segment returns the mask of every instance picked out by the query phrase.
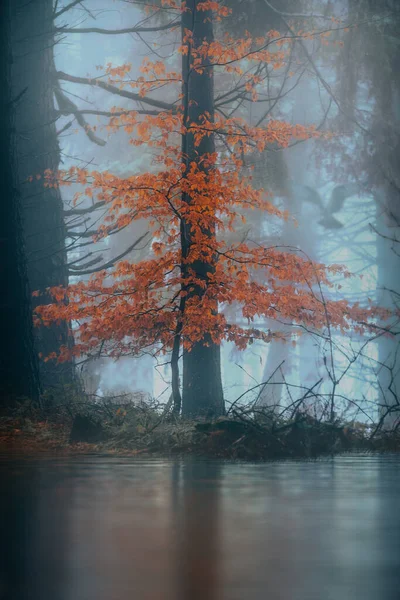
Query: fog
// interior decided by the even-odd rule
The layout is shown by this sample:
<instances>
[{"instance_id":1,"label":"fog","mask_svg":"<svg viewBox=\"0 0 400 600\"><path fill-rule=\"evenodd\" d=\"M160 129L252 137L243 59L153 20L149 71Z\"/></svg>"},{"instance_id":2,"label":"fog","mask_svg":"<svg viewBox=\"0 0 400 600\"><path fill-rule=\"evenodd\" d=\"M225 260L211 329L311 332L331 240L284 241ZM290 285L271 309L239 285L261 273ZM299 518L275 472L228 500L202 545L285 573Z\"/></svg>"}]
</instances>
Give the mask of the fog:
<instances>
[{"instance_id":1,"label":"fog","mask_svg":"<svg viewBox=\"0 0 400 600\"><path fill-rule=\"evenodd\" d=\"M257 214L249 233L267 244L296 247L316 262L345 265L354 277L333 276L342 288L330 291L332 299L346 298L363 306L375 301L393 309L398 299L398 221L396 215L387 215L387 187L362 166L362 152L368 154L371 141L362 129L379 127L378 118L385 119L376 108L379 100L373 77L364 67L351 98L349 88L356 67L348 63L359 60L357 47L367 42L368 28L358 31L351 29L348 40L333 32L334 43L325 45L324 38L303 42L310 59L298 52L295 78L284 81L287 74L277 70L269 92L273 97L277 90L285 93L281 102L248 103L240 109L254 125L269 106L273 118L285 119L294 124L315 125L334 133L330 142L304 141L277 153L287 172L285 186L290 189L290 199L282 193L282 185L276 185L258 156L258 186L272 191L274 204L288 210L292 218L286 223L263 214ZM300 337L291 332L291 325L263 320L256 323L261 328L282 331L288 335L288 342L254 343L245 351L238 350L231 344L223 343L222 364L224 391L228 405L244 393L243 402L256 398L260 404L287 406L316 384L321 395L331 392L333 368L341 411L361 422L378 415L377 402L389 393L381 389L383 380L393 391L398 383L397 345L390 336L382 337L369 333L370 342L356 334L333 332L329 340L315 333L306 332ZM142 59L153 54L174 69L181 59L175 54L180 32L110 35L71 32L68 28L55 47L56 70L78 77L97 77L100 71L97 66L132 64L131 77L139 76ZM91 141L70 113L58 119L57 126L60 142L63 169L80 165L125 176L156 169L150 151L129 144L129 136L124 131L110 132L107 128L108 117L86 114L85 118L103 145ZM87 391L101 396L139 391L166 402L170 394L170 373L167 356L153 357L149 354L141 357L102 358L82 365ZM74 6L57 20L57 27L119 30L150 19L136 3L93 0ZM61 88L80 110L109 111L115 106L132 110L142 105L93 86L61 80ZM95 244L90 257L101 256L101 265L121 253L149 228L147 222L134 222L122 231ZM328 206L338 185L346 186L346 197L335 217L343 227L334 228L320 224L325 212L310 199L310 192L317 193L324 207ZM71 217L67 222L74 233L93 229L102 220L102 211L84 218ZM334 2L334 12L345 24L352 23L352 3ZM69 261L79 268L87 262L86 248L76 249L77 236L69 253ZM325 14L332 3L317 0L307 3L307 14ZM148 240L124 258L139 262L152 250ZM175 97L176 88L161 88L150 96L169 101ZM62 189L65 208L72 209L73 195L78 186ZM71 273L71 283L89 276ZM393 99L393 114L399 116L399 102ZM345 46L338 60L338 43ZM358 152L360 161L349 164ZM391 365L389 370L381 365L387 361ZM267 22L257 27L269 29ZM334 21L332 29L341 29ZM347 75L350 83L342 84ZM356 120L361 127L353 127Z\"/></svg>"}]
</instances>

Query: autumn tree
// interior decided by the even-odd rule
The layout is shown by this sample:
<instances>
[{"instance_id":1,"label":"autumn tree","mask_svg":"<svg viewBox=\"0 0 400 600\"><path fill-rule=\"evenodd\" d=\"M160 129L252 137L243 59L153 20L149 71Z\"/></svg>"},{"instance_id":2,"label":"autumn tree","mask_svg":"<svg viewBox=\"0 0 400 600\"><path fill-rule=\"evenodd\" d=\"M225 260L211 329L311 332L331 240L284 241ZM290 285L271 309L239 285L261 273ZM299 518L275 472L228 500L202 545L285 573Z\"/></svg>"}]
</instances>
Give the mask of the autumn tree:
<instances>
[{"instance_id":1,"label":"autumn tree","mask_svg":"<svg viewBox=\"0 0 400 600\"><path fill-rule=\"evenodd\" d=\"M158 111L121 110L116 106L109 123L110 130L125 128L135 146L153 148L158 171L125 176L73 167L66 172L45 174L48 186L82 184L85 195L107 206L107 216L95 233L96 240L138 219L147 219L152 229L154 257L135 263L122 259L113 266L111 282L106 271L97 272L86 282L51 288L55 303L40 306L35 313L45 326L61 320L78 322L78 332L74 349L64 348L57 358L62 361L74 354L120 356L150 352L154 354L171 353L172 385L175 412L179 413L181 406L179 358L183 358L182 411L183 416L220 415L224 410L220 363L220 345L224 340L233 342L242 349L257 340L268 342L281 335L263 328L264 319L277 318L298 328L350 330L355 327L361 331L370 317L386 316L376 309L363 310L343 300L330 300L328 274L347 273L337 265L327 268L290 249L261 245L249 238L232 242L229 235L247 210L259 210L271 216L288 219L289 215L272 204L267 190L253 188L251 176L244 173L244 158L256 150L262 152L269 144L284 147L295 141L323 136L314 126L301 126L268 117L256 127L240 117L226 114L223 108L242 95L255 102L271 71L284 68L290 54L294 36L283 36L274 30L254 39L248 33L237 39L228 34L214 39L214 25L231 14L229 9L216 2L192 0L183 4L170 0L161 2L180 19L181 70L168 71L164 62L145 59L140 77L129 77L131 65L107 66L104 74L109 80L74 78L79 83L99 86L135 100ZM176 101L167 104L151 95L167 85L176 90ZM242 316L240 324L230 317L229 307ZM58 74L62 79L75 80L66 74ZM221 89L215 90L216 72Z\"/></svg>"}]
</instances>

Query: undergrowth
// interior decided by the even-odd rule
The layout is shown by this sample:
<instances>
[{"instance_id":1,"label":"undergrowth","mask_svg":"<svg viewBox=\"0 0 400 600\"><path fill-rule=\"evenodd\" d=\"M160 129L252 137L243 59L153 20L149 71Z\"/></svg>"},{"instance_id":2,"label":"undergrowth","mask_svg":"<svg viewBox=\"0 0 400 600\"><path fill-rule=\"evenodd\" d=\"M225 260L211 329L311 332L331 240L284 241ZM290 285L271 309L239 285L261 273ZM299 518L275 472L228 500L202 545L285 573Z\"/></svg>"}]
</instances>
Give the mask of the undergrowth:
<instances>
[{"instance_id":1,"label":"undergrowth","mask_svg":"<svg viewBox=\"0 0 400 600\"><path fill-rule=\"evenodd\" d=\"M83 453L173 455L193 455L217 458L260 460L282 458L309 458L352 451L372 452L377 451L400 451L400 428L388 431L356 422L350 423L318 420L299 410L291 419L278 418L270 408L246 406L235 407L229 416L216 419L185 420L173 418L166 406L139 394L125 394L103 398L95 397L89 398L76 394L60 404L44 398L40 406L24 401L0 416L0 450L5 451L60 453Z\"/></svg>"}]
</instances>

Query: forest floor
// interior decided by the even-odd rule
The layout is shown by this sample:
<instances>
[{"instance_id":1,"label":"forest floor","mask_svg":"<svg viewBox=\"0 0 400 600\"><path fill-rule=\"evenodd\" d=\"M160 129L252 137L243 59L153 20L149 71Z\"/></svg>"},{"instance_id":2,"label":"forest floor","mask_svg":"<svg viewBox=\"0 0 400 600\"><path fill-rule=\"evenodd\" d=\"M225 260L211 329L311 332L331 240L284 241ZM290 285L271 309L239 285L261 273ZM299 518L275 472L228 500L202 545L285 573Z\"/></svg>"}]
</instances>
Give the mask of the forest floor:
<instances>
[{"instance_id":1,"label":"forest floor","mask_svg":"<svg viewBox=\"0 0 400 600\"><path fill-rule=\"evenodd\" d=\"M0 452L26 453L30 455L43 454L90 454L166 456L196 456L227 459L262 460L285 458L316 458L321 456L346 452L400 452L400 428L390 431L356 422L346 423L318 420L299 410L289 419L278 418L267 409L254 411L254 407L239 407L226 416L211 420L190 420L174 419L160 409L147 403L122 402L118 404L113 401L91 402L73 401L61 406L34 407L29 403L22 403L12 411L0 417Z\"/></svg>"}]
</instances>

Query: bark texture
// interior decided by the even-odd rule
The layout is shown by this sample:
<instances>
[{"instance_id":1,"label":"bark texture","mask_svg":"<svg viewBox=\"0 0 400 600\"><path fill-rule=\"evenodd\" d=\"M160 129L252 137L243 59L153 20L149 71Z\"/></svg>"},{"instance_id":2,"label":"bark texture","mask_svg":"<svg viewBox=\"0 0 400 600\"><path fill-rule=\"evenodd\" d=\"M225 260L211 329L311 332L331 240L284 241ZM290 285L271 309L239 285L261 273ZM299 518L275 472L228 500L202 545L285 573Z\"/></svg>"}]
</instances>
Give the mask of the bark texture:
<instances>
[{"instance_id":1,"label":"bark texture","mask_svg":"<svg viewBox=\"0 0 400 600\"><path fill-rule=\"evenodd\" d=\"M68 284L65 242L66 234L63 216L63 205L59 189L44 187L43 174L46 170L56 171L59 165L60 153L57 139L53 93L54 56L53 0L37 0L30 2L23 0L13 0L11 18L14 54L12 77L13 94L20 97L15 107L17 174L23 212L23 219L28 266L28 280L32 291L39 290L43 295L33 299L33 306L51 301L45 291L48 287ZM57 365L54 361L44 362L44 358L54 352L58 352L60 345L70 343L68 323L46 327L35 328L36 350L41 355L40 366L42 383L45 390L54 390L72 381L73 367L71 363ZM34 178L32 182L26 182L30 175Z\"/></svg>"},{"instance_id":2,"label":"bark texture","mask_svg":"<svg viewBox=\"0 0 400 600\"><path fill-rule=\"evenodd\" d=\"M183 351L183 381L182 412L184 416L214 416L224 414L224 404L221 371L220 346L212 342L206 334L203 341L196 343L190 352ZM214 99L213 68L206 63L201 74L190 68L190 51L188 56L183 58L184 124L199 123L202 115L208 113L210 121L214 119ZM182 16L182 32L189 30L193 32L193 48L198 46L204 41L213 42L213 24L211 11L201 11L197 10L198 0L190 0L186 3L187 9ZM194 137L189 131L183 138L183 152L187 166L192 162L199 163L200 158L215 151L214 139L212 135L204 137L200 144L195 146ZM190 251L191 239L190 227L183 220L181 230L181 237L183 264L182 269L184 278L186 266L184 262ZM198 278L207 281L213 266L206 262L197 261L190 265ZM207 291L199 287L192 292L199 298ZM207 230L206 235L213 236L215 232ZM190 203L190 197L184 197L184 201ZM215 311L219 309L216 303Z\"/></svg>"},{"instance_id":3,"label":"bark texture","mask_svg":"<svg viewBox=\"0 0 400 600\"><path fill-rule=\"evenodd\" d=\"M12 61L10 20L11 0L0 1L0 87L1 91L0 128L0 183L1 187L0 218L0 332L1 339L0 352L0 406L5 406L25 397L35 401L39 399L39 386L38 367L34 347L32 325L30 295L27 283L26 260L21 219L21 198L18 190L15 148L15 128L14 123L15 101L11 88L11 67Z\"/></svg>"}]
</instances>

